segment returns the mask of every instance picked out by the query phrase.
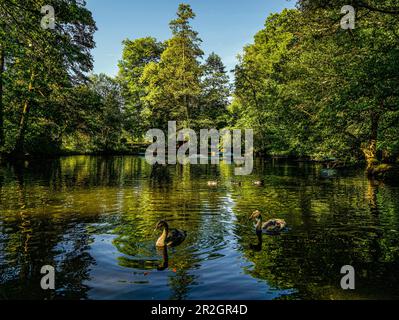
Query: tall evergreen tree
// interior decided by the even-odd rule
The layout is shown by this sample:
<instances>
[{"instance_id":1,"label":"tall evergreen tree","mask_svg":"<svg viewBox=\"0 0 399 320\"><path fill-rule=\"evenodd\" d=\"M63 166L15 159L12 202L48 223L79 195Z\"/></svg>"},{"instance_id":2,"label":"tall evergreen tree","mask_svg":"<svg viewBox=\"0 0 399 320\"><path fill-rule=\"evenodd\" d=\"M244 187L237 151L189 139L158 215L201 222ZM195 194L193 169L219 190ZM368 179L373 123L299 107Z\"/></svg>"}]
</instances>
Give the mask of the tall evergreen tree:
<instances>
[{"instance_id":1,"label":"tall evergreen tree","mask_svg":"<svg viewBox=\"0 0 399 320\"><path fill-rule=\"evenodd\" d=\"M191 126L192 119L196 112L199 106L199 100L201 92L201 82L202 70L199 59L202 57L203 53L200 47L201 40L199 38L197 32L193 30L190 24L190 20L194 19L195 15L190 6L186 4L181 4L178 9L177 18L169 23L174 36L167 43L165 51L163 52L159 64L151 63L147 65L142 78L142 83L147 86L148 94L145 99L148 103L147 115L151 117L153 124L162 128L166 127L168 120L176 120L182 125L187 126Z\"/></svg>"},{"instance_id":2,"label":"tall evergreen tree","mask_svg":"<svg viewBox=\"0 0 399 320\"><path fill-rule=\"evenodd\" d=\"M227 107L229 103L230 89L229 76L228 76L224 65L220 57L216 53L211 53L207 59L203 67L202 90L199 114L196 117L197 126L201 128L211 127L224 128L227 124Z\"/></svg>"}]
</instances>

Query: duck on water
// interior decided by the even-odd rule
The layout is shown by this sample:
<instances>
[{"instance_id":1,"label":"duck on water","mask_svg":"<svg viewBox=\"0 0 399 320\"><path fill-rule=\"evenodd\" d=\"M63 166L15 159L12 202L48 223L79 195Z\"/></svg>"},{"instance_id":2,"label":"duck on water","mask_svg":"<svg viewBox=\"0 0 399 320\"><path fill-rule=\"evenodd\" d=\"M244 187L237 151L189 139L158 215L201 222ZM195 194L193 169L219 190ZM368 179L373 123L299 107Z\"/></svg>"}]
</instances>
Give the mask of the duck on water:
<instances>
[{"instance_id":1,"label":"duck on water","mask_svg":"<svg viewBox=\"0 0 399 320\"><path fill-rule=\"evenodd\" d=\"M256 229L257 233L265 233L271 235L277 235L279 234L286 229L287 225L286 221L282 219L271 219L265 222L263 222L263 220L262 215L260 211L257 210L252 213L250 220L254 220L256 223Z\"/></svg>"},{"instance_id":2,"label":"duck on water","mask_svg":"<svg viewBox=\"0 0 399 320\"><path fill-rule=\"evenodd\" d=\"M160 248L165 247L175 247L181 244L185 240L187 235L186 231L175 229L170 229L168 223L164 220L160 220L157 224L155 231L159 230L163 230L161 235L158 239L156 243L156 246Z\"/></svg>"}]
</instances>

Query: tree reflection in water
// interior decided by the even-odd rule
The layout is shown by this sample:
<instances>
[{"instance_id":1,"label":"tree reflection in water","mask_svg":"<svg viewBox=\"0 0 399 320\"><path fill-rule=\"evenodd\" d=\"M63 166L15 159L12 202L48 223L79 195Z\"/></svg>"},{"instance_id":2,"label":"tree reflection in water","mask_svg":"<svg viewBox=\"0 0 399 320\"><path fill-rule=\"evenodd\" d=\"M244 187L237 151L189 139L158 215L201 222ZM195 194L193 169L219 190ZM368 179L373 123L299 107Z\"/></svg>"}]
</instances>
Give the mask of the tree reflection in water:
<instances>
[{"instance_id":1,"label":"tree reflection in water","mask_svg":"<svg viewBox=\"0 0 399 320\"><path fill-rule=\"evenodd\" d=\"M149 166L142 157L92 157L78 156L49 161L32 162L0 167L0 299L26 298L37 299L212 299L285 299L290 298L313 299L384 298L399 297L399 237L399 186L368 181L361 170L342 171L333 179L321 179L317 165L272 161L257 161L253 176L239 178L233 175L233 167L223 164L216 166ZM160 252L154 247L157 236L152 231L160 219L166 219L174 227L188 231L188 238L179 247ZM278 236L257 235L247 216L255 210L266 212L265 218L281 218L287 220L289 231ZM357 273L357 291L349 292L340 290L340 268L348 264L354 266ZM40 290L41 267L47 264L56 266L56 291ZM210 180L218 180L218 186L211 188L206 184ZM253 186L255 180L264 180L264 186Z\"/></svg>"}]
</instances>

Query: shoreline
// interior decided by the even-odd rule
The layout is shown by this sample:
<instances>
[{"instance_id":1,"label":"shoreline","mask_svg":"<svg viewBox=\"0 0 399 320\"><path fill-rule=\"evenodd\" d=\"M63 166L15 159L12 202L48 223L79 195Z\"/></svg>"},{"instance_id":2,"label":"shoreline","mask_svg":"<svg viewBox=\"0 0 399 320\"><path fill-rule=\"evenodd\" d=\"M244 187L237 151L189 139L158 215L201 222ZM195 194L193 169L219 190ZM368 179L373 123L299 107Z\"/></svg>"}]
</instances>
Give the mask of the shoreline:
<instances>
[{"instance_id":1,"label":"shoreline","mask_svg":"<svg viewBox=\"0 0 399 320\"><path fill-rule=\"evenodd\" d=\"M15 162L31 160L39 160L46 159L50 160L64 157L81 156L115 157L116 156L145 156L145 150L137 152L132 150L133 151L108 151L86 152L62 152L50 154L33 154L15 155L8 153L0 153L0 163L9 162ZM254 153L254 159L271 160L283 160L300 163L305 163L326 164L332 169L340 169L356 167L364 167L366 163L365 159L360 159L356 162L352 163L346 163L338 159L326 159L322 160L312 159L311 156L299 156L289 155L285 156L277 155L265 155L261 153ZM399 166L399 162L379 162L379 165Z\"/></svg>"},{"instance_id":2,"label":"shoreline","mask_svg":"<svg viewBox=\"0 0 399 320\"><path fill-rule=\"evenodd\" d=\"M52 160L65 157L82 156L114 157L119 156L144 156L146 152L128 151L110 151L108 152L102 151L96 152L63 152L51 154L30 154L18 155L18 156L10 154L0 154L0 163L9 163L32 160ZM305 163L324 164L332 167L330 169L341 169L359 167L364 167L366 163L365 160L360 160L355 163L345 163L337 159L329 159L321 160L313 159L309 156L292 156L270 155L264 155L259 153L255 153L254 159L269 160L279 160L300 163ZM399 166L399 163L388 163L383 162L379 163L394 166Z\"/></svg>"}]
</instances>

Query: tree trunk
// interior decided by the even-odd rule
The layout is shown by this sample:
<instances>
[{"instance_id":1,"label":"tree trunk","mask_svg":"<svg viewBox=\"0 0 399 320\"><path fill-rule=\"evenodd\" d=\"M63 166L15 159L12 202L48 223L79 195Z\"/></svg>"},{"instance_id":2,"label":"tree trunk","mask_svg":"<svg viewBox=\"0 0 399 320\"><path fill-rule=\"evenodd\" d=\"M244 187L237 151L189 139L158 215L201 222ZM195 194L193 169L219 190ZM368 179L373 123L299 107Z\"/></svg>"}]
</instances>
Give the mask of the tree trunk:
<instances>
[{"instance_id":1,"label":"tree trunk","mask_svg":"<svg viewBox=\"0 0 399 320\"><path fill-rule=\"evenodd\" d=\"M380 116L381 115L374 111L373 110L370 114L371 118L371 128L369 141L367 143L362 149L363 153L364 153L367 165L367 167L366 171L369 176L373 175L374 171L375 168L378 162L377 155L377 149L378 133L380 117Z\"/></svg>"},{"instance_id":2,"label":"tree trunk","mask_svg":"<svg viewBox=\"0 0 399 320\"><path fill-rule=\"evenodd\" d=\"M19 155L23 153L24 151L24 145L25 135L27 124L28 117L30 110L30 97L29 95L28 97L24 103L22 112L19 124L19 127L15 146L14 151L15 154ZM34 72L31 72L31 76L30 81L28 88L28 94L30 95L33 89L33 83L35 75Z\"/></svg>"},{"instance_id":3,"label":"tree trunk","mask_svg":"<svg viewBox=\"0 0 399 320\"><path fill-rule=\"evenodd\" d=\"M3 76L5 65L5 55L3 46L0 43L0 152L2 151L1 150L4 145L4 115L3 96Z\"/></svg>"}]
</instances>

